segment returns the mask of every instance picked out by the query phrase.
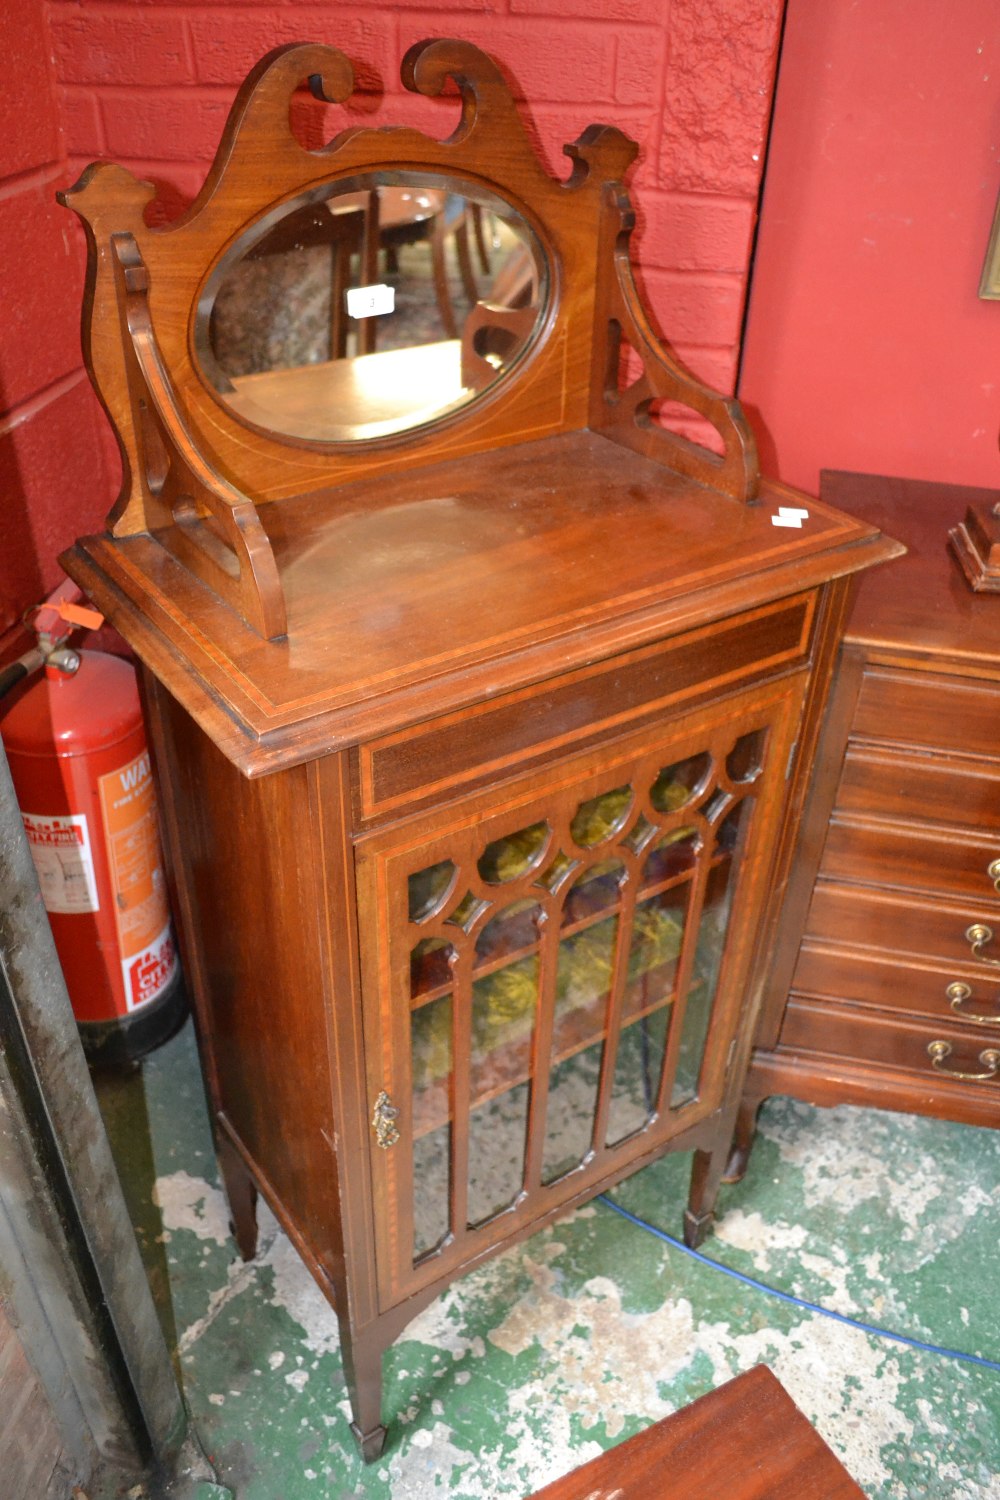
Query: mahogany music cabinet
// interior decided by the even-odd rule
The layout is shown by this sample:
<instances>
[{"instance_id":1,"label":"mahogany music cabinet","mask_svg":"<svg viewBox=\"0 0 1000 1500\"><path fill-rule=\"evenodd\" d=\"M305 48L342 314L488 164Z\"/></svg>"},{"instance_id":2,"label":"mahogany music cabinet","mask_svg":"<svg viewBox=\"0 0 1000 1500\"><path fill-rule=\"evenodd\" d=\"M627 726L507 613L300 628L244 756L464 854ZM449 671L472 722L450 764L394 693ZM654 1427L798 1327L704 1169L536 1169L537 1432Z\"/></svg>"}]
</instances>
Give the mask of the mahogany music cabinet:
<instances>
[{"instance_id":1,"label":"mahogany music cabinet","mask_svg":"<svg viewBox=\"0 0 1000 1500\"><path fill-rule=\"evenodd\" d=\"M367 1459L381 1451L381 1353L412 1317L457 1275L669 1149L695 1152L686 1234L695 1242L710 1224L851 575L899 550L870 526L759 478L752 437L738 404L703 387L656 340L635 291L627 251L631 215L622 180L636 149L616 128L591 126L572 147L566 181L542 169L497 67L471 45L439 41L414 47L402 63L406 86L431 97L457 84L445 141L406 128L347 130L325 145L303 145L288 124L293 93L307 80L318 99L347 100L353 75L343 54L310 43L270 53L241 89L204 191L177 222L151 228L144 213L154 190L113 165L92 165L64 199L86 222L91 253L84 329L93 379L120 438L126 478L105 534L81 539L64 562L141 657L177 910L223 1174L242 1254L255 1251L254 1193L261 1190L338 1312L356 1434ZM660 422L661 407L704 423L711 449ZM462 266L443 291L431 253Z\"/></svg>"},{"instance_id":2,"label":"mahogany music cabinet","mask_svg":"<svg viewBox=\"0 0 1000 1500\"><path fill-rule=\"evenodd\" d=\"M822 496L891 529L908 547L907 557L876 579L863 579L847 628L785 911L786 928L776 948L739 1123L731 1176L744 1170L759 1106L770 1094L785 1094L825 1106L846 1101L996 1127L1000 1122L1000 1005L998 995L1000 892L1000 599L991 591L972 592L948 536L970 515L990 513L997 494L946 484L833 472L823 475Z\"/></svg>"}]
</instances>

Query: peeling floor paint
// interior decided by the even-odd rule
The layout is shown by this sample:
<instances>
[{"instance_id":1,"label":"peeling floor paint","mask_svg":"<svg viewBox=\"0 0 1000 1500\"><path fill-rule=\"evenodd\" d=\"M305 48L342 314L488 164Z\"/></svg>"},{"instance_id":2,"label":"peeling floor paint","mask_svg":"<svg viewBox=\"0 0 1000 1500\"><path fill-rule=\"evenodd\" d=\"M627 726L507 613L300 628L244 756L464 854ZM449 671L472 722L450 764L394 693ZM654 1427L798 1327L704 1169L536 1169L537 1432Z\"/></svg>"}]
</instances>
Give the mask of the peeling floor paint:
<instances>
[{"instance_id":1,"label":"peeling floor paint","mask_svg":"<svg viewBox=\"0 0 1000 1500\"><path fill-rule=\"evenodd\" d=\"M193 1176L185 1169L157 1179L151 1194L153 1204L160 1209L164 1230L169 1234L181 1229L190 1230L200 1239L223 1245L229 1240L229 1212L223 1194L204 1180Z\"/></svg>"},{"instance_id":2,"label":"peeling floor paint","mask_svg":"<svg viewBox=\"0 0 1000 1500\"><path fill-rule=\"evenodd\" d=\"M370 1497L374 1500L492 1500L525 1495L759 1361L768 1364L873 1500L1000 1500L1000 1374L888 1342L741 1285L626 1223L598 1201L459 1280L412 1322L386 1356L384 1414L392 1434L382 1461L365 1469L346 1430L347 1410L335 1316L264 1206L259 1256L244 1267L229 1237L227 1205L218 1186L189 1029L152 1057L120 1093L106 1084L103 1098L165 1327L178 1349L187 1398L204 1444L240 1500ZM722 1191L719 1230L704 1248L711 1257L805 1299L938 1343L1000 1359L1000 1287L996 1249L1000 1231L1000 1133L856 1109L816 1110L790 1100L772 1100L763 1110L759 1137L745 1182ZM615 1197L669 1233L678 1233L689 1162L671 1156L620 1184Z\"/></svg>"}]
</instances>

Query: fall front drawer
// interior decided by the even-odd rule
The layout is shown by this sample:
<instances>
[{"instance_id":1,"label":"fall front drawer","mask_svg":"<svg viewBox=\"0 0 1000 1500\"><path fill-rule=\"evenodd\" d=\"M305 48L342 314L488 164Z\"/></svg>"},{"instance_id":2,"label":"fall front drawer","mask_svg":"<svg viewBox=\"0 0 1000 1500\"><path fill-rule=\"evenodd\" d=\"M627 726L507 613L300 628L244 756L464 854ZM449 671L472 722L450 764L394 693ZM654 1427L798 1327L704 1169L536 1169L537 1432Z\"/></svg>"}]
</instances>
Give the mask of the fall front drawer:
<instances>
[{"instance_id":1,"label":"fall front drawer","mask_svg":"<svg viewBox=\"0 0 1000 1500\"><path fill-rule=\"evenodd\" d=\"M1000 718L1000 685L921 670L902 672L875 666L865 670L853 719L852 735L858 738L890 741L994 759L997 755Z\"/></svg>"},{"instance_id":2,"label":"fall front drawer","mask_svg":"<svg viewBox=\"0 0 1000 1500\"><path fill-rule=\"evenodd\" d=\"M907 821L918 820L995 833L1000 850L1000 762L941 760L922 750L887 749L881 746L853 743L849 745L837 794L837 807L841 816L895 818Z\"/></svg>"},{"instance_id":3,"label":"fall front drawer","mask_svg":"<svg viewBox=\"0 0 1000 1500\"><path fill-rule=\"evenodd\" d=\"M355 774L359 817L370 822L408 813L425 803L519 774L559 753L601 742L718 694L802 664L806 658L815 620L815 597L803 595L764 607L713 630L702 628L554 678L543 687L492 697L474 709L437 717L380 737L357 749Z\"/></svg>"},{"instance_id":4,"label":"fall front drawer","mask_svg":"<svg viewBox=\"0 0 1000 1500\"><path fill-rule=\"evenodd\" d=\"M920 897L857 886L832 884L822 879L816 883L808 920L808 936L814 939L834 941L886 952L910 954L959 964L974 958L985 965L986 958L1000 958L1000 903L991 892L991 899L967 902L934 897L930 894ZM986 939L976 951L968 929L983 926L997 934L997 940Z\"/></svg>"},{"instance_id":5,"label":"fall front drawer","mask_svg":"<svg viewBox=\"0 0 1000 1500\"><path fill-rule=\"evenodd\" d=\"M957 1020L995 1030L1000 1039L1000 970L995 978L983 975L976 964L931 964L908 962L894 955L815 943L807 939L802 945L794 978L794 991L813 998L851 1001L899 1012L926 1016L932 1021L952 1023Z\"/></svg>"},{"instance_id":6,"label":"fall front drawer","mask_svg":"<svg viewBox=\"0 0 1000 1500\"><path fill-rule=\"evenodd\" d=\"M837 1005L792 994L788 1003L780 1039L781 1049L867 1060L867 1064L915 1072L930 1081L939 1076L973 1086L990 1088L1000 1106L1000 1033L987 1039L977 1027L909 1018L879 1012L867 1006Z\"/></svg>"},{"instance_id":7,"label":"fall front drawer","mask_svg":"<svg viewBox=\"0 0 1000 1500\"><path fill-rule=\"evenodd\" d=\"M941 828L887 821L842 819L836 815L830 825L823 856L822 873L828 879L860 882L883 887L920 891L974 900L996 896L995 882L1000 876L1000 836L963 829L945 830Z\"/></svg>"}]
</instances>

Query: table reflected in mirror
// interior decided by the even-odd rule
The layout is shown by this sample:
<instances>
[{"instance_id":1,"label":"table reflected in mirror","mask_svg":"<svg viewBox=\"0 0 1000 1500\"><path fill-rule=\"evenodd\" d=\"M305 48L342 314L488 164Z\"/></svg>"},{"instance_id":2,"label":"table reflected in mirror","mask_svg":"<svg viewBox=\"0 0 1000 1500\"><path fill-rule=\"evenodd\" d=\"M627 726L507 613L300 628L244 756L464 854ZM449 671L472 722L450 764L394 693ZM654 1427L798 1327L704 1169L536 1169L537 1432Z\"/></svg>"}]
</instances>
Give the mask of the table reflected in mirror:
<instances>
[{"instance_id":1,"label":"table reflected in mirror","mask_svg":"<svg viewBox=\"0 0 1000 1500\"><path fill-rule=\"evenodd\" d=\"M260 220L239 238L209 275L196 312L194 343L201 372L226 406L253 427L312 442L353 442L389 436L422 427L464 407L491 388L524 356L543 320L550 279L540 242L518 212L493 194L477 194L465 183L384 182L375 175L306 194Z\"/></svg>"}]
</instances>

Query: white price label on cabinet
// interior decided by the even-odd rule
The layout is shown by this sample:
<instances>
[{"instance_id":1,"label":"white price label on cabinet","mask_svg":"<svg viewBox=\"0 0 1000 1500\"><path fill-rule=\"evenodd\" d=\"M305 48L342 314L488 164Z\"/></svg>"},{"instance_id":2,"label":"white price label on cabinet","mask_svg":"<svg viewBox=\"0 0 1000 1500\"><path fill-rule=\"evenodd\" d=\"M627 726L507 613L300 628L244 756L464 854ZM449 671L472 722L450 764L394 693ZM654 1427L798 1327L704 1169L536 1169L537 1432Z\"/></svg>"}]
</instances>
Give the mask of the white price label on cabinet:
<instances>
[{"instance_id":1,"label":"white price label on cabinet","mask_svg":"<svg viewBox=\"0 0 1000 1500\"><path fill-rule=\"evenodd\" d=\"M780 506L776 514L772 514L771 521L774 526L801 529L804 521L809 519L808 509Z\"/></svg>"},{"instance_id":2,"label":"white price label on cabinet","mask_svg":"<svg viewBox=\"0 0 1000 1500\"><path fill-rule=\"evenodd\" d=\"M345 294L348 314L355 319L360 319L392 313L394 309L395 289L388 284L374 284L368 286L348 289Z\"/></svg>"}]
</instances>

